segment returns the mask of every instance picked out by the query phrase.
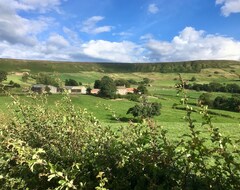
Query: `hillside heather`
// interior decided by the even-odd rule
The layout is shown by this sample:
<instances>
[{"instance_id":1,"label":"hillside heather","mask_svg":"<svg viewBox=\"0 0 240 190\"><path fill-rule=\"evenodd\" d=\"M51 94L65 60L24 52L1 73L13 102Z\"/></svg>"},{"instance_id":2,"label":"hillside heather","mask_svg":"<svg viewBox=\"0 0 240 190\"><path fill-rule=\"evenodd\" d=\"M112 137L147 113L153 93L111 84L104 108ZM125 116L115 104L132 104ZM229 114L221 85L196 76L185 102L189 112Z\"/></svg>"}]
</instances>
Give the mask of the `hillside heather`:
<instances>
[{"instance_id":1,"label":"hillside heather","mask_svg":"<svg viewBox=\"0 0 240 190\"><path fill-rule=\"evenodd\" d=\"M69 96L65 95L61 101L56 102L56 107L48 106L47 98L43 95L31 95L27 101L19 101L18 97L13 97L12 114L8 121L1 123L0 143L0 189L95 189L99 190L112 189L234 189L240 189L240 164L239 139L235 141L221 134L218 128L212 125L211 120L206 107L202 107L200 113L202 117L202 126L196 127L191 115L195 110L188 105L187 98L183 88L183 82L176 85L182 102L186 108L186 126L188 133L184 134L181 139L172 141L167 138L167 131L152 120L141 123L130 123L126 126L115 128L103 126L98 120L85 109L81 110L74 107ZM205 128L204 132L199 128Z\"/></svg>"}]
</instances>

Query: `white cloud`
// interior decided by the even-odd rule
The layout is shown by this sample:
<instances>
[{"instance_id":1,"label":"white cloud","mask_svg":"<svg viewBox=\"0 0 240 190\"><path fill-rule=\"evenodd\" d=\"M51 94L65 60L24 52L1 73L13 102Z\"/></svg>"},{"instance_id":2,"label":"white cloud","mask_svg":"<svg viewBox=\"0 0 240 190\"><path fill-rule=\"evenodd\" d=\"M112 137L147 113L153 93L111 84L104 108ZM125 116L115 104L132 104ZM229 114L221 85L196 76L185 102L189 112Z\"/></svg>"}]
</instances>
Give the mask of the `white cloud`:
<instances>
[{"instance_id":1,"label":"white cloud","mask_svg":"<svg viewBox=\"0 0 240 190\"><path fill-rule=\"evenodd\" d=\"M224 16L228 16L232 13L240 13L240 0L216 0L216 4L222 5L221 10L221 11Z\"/></svg>"},{"instance_id":2,"label":"white cloud","mask_svg":"<svg viewBox=\"0 0 240 190\"><path fill-rule=\"evenodd\" d=\"M84 54L90 57L101 59L104 59L109 61L120 62L134 62L143 61L144 58L142 56L144 49L140 46L137 45L132 42L127 41L119 42L113 42L101 40L92 40L82 45L83 51Z\"/></svg>"},{"instance_id":3,"label":"white cloud","mask_svg":"<svg viewBox=\"0 0 240 190\"><path fill-rule=\"evenodd\" d=\"M51 21L51 19L43 18L39 18L35 20L27 19L22 17L18 15L16 11L16 7L19 7L19 3L18 6L15 1L0 0L0 5L0 41L6 41L13 44L18 43L20 43L28 45L33 45L37 43L37 41L36 34L37 34L45 30L48 26Z\"/></svg>"},{"instance_id":4,"label":"white cloud","mask_svg":"<svg viewBox=\"0 0 240 190\"><path fill-rule=\"evenodd\" d=\"M106 32L110 32L112 28L112 26L99 26L98 28L97 23L103 20L105 18L101 16L94 16L84 21L82 26L81 31L87 33L92 34L96 34Z\"/></svg>"},{"instance_id":5,"label":"white cloud","mask_svg":"<svg viewBox=\"0 0 240 190\"><path fill-rule=\"evenodd\" d=\"M181 31L179 35L174 37L170 42L166 41L162 41L151 39L147 42L146 46L149 50L151 52L149 56L154 61L172 61L195 60L220 59L240 60L240 42L228 37L224 37L219 35L208 35L202 30L198 31L191 27L187 27L182 31Z\"/></svg>"},{"instance_id":6,"label":"white cloud","mask_svg":"<svg viewBox=\"0 0 240 190\"><path fill-rule=\"evenodd\" d=\"M153 14L156 14L159 10L159 9L156 4L150 4L148 7L148 11Z\"/></svg>"},{"instance_id":7,"label":"white cloud","mask_svg":"<svg viewBox=\"0 0 240 190\"><path fill-rule=\"evenodd\" d=\"M52 35L48 38L47 43L48 45L53 46L60 48L63 48L69 46L69 42L62 36L61 36L58 34L54 34Z\"/></svg>"},{"instance_id":8,"label":"white cloud","mask_svg":"<svg viewBox=\"0 0 240 190\"><path fill-rule=\"evenodd\" d=\"M21 7L25 10L37 10L41 12L46 12L52 10L52 9L57 10L58 10L58 6L61 4L61 0L19 0L16 2L18 2L20 6L19 8L21 8Z\"/></svg>"}]
</instances>

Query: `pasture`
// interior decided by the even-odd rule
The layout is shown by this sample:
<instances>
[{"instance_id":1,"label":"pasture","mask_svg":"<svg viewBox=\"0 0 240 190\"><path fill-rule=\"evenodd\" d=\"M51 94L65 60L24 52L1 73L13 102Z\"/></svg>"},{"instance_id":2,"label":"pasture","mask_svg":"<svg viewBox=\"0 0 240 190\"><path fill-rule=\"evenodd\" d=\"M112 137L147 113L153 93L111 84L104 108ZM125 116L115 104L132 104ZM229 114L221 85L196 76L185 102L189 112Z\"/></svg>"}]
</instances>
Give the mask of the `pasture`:
<instances>
[{"instance_id":1,"label":"pasture","mask_svg":"<svg viewBox=\"0 0 240 190\"><path fill-rule=\"evenodd\" d=\"M70 78L82 83L87 86L93 87L94 81L100 79L104 76L108 76L114 79L133 79L139 82L144 78L148 78L152 81L148 87L149 95L149 100L153 102L159 102L162 104L161 115L154 118L158 124L165 127L170 133L172 137L176 137L183 132L186 126L186 122L183 119L186 114L184 110L172 108L173 104L178 104L182 96L177 96L177 92L174 86L178 81L178 73L173 73L145 72L121 73L117 72L113 73L107 73L95 71L81 71L72 73L67 72L55 73L48 73L53 74L63 81ZM86 109L96 117L99 121L105 125L118 126L125 125L132 120L134 120L133 116L126 114L127 110L136 104L135 102L124 99L115 99L111 100L89 95L70 95L74 105L82 109ZM218 82L227 84L230 83L235 83L240 85L239 75L240 67L239 65L235 65L228 68L210 68L202 69L200 73L181 73L183 79L192 83L194 82L189 81L192 77L196 77L196 83L203 83ZM240 132L240 117L239 113L220 110L210 110L212 114L212 121L226 134L234 136ZM13 71L12 73L8 75L8 80L3 82L6 84L11 80L18 83L23 87L29 87L36 82L32 78L26 82L21 81L21 76L15 75ZM199 91L186 90L190 105L200 110L196 105L199 97L203 92ZM12 101L10 97L4 96L0 96L0 109L2 114L8 115L8 106ZM49 95L48 97L49 105L54 107L54 103L62 98L62 95ZM200 125L202 121L202 116L198 113L193 113L192 115L198 125ZM228 93L214 92L214 96L222 95L227 96L232 96ZM21 89L14 89L11 93L21 94ZM20 99L28 99L25 95L21 95Z\"/></svg>"}]
</instances>

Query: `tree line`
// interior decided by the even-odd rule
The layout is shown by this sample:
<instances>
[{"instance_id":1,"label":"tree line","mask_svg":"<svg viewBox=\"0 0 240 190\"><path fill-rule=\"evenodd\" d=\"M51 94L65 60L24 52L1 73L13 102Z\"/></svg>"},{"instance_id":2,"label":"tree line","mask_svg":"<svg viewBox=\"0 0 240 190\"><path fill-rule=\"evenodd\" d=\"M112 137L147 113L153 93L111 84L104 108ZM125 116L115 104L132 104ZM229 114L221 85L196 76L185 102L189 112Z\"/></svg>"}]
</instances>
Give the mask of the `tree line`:
<instances>
[{"instance_id":1,"label":"tree line","mask_svg":"<svg viewBox=\"0 0 240 190\"><path fill-rule=\"evenodd\" d=\"M199 98L199 104L206 105L207 105L211 108L225 110L229 111L240 112L240 95L233 95L230 97L222 96L218 96L214 98L213 98L212 94L208 93L203 93Z\"/></svg>"},{"instance_id":2,"label":"tree line","mask_svg":"<svg viewBox=\"0 0 240 190\"><path fill-rule=\"evenodd\" d=\"M236 93L240 93L240 87L239 85L234 83L230 84L223 84L216 82L212 82L208 84L200 84L196 83L190 84L185 84L185 88L187 89L199 91L215 92L219 92Z\"/></svg>"}]
</instances>

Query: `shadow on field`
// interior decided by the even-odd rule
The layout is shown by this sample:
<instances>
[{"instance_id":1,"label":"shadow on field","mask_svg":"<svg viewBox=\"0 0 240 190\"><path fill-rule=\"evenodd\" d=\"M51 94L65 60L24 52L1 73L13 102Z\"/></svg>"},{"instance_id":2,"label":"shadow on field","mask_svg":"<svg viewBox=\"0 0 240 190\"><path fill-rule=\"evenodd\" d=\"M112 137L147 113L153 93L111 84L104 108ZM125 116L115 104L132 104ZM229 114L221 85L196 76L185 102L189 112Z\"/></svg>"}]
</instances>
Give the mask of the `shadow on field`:
<instances>
[{"instance_id":1,"label":"shadow on field","mask_svg":"<svg viewBox=\"0 0 240 190\"><path fill-rule=\"evenodd\" d=\"M136 118L121 117L115 118L111 115L109 113L108 117L109 115L109 120L113 122L115 122L113 121L117 122L115 121L128 123L131 122L136 123L140 121Z\"/></svg>"}]
</instances>

